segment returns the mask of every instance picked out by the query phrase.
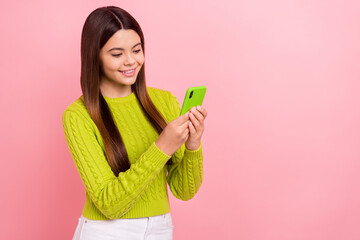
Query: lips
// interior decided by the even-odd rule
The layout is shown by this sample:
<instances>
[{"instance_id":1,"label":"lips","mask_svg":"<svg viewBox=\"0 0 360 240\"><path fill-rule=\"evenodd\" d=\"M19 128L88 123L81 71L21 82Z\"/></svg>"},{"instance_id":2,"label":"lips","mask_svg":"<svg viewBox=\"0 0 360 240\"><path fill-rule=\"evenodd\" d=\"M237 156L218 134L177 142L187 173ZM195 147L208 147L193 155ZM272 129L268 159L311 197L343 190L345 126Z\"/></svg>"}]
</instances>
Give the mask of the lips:
<instances>
[{"instance_id":1,"label":"lips","mask_svg":"<svg viewBox=\"0 0 360 240\"><path fill-rule=\"evenodd\" d=\"M120 72L128 73L133 71L137 69L135 68L130 69L121 71Z\"/></svg>"},{"instance_id":2,"label":"lips","mask_svg":"<svg viewBox=\"0 0 360 240\"><path fill-rule=\"evenodd\" d=\"M130 77L134 76L136 72L136 68L134 68L130 69L121 71L119 69L119 73L120 71L124 76L129 77Z\"/></svg>"}]
</instances>

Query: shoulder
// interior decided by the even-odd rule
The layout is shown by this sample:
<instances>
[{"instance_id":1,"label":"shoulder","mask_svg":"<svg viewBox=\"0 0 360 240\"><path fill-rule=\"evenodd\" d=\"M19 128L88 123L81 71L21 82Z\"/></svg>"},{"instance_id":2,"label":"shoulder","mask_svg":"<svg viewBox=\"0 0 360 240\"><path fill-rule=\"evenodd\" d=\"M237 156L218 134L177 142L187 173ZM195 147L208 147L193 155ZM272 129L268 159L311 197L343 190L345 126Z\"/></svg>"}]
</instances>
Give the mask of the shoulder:
<instances>
[{"instance_id":1,"label":"shoulder","mask_svg":"<svg viewBox=\"0 0 360 240\"><path fill-rule=\"evenodd\" d=\"M149 95L158 97L168 97L169 94L171 94L171 92L167 90L147 86L147 90L149 94Z\"/></svg>"},{"instance_id":2,"label":"shoulder","mask_svg":"<svg viewBox=\"0 0 360 240\"><path fill-rule=\"evenodd\" d=\"M71 115L71 117L75 117L82 120L83 121L92 122L92 120L88 111L85 105L83 100L83 96L81 94L81 96L77 98L77 99L67 106L63 112L62 117L63 122L69 118Z\"/></svg>"},{"instance_id":3,"label":"shoulder","mask_svg":"<svg viewBox=\"0 0 360 240\"><path fill-rule=\"evenodd\" d=\"M147 90L151 99L156 101L156 100L160 101L173 102L174 100L178 100L176 98L170 91L153 87L147 87Z\"/></svg>"},{"instance_id":4,"label":"shoulder","mask_svg":"<svg viewBox=\"0 0 360 240\"><path fill-rule=\"evenodd\" d=\"M148 92L151 99L155 105L166 117L168 121L170 121L177 117L178 117L180 111L179 108L179 103L177 99L170 91L151 87L147 87Z\"/></svg>"}]
</instances>

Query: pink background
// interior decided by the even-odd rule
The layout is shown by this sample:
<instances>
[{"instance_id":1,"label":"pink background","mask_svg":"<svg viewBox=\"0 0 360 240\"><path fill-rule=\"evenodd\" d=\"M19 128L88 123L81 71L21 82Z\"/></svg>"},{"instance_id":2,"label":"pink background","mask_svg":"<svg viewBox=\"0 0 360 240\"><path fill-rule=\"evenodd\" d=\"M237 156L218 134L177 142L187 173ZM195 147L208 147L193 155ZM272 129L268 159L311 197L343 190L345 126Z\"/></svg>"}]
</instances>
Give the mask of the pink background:
<instances>
[{"instance_id":1,"label":"pink background","mask_svg":"<svg viewBox=\"0 0 360 240\"><path fill-rule=\"evenodd\" d=\"M360 239L360 111L359 107L360 95L360 6L359 1L329 0L304 0L184 1L72 1L1 1L0 25L1 29L1 73L2 85L0 89L1 125L1 198L0 239L71 239L85 200L84 188L65 141L61 119L63 110L80 95L80 39L83 23L90 12L99 6L116 5L127 10L138 20L144 31L146 45L147 85L173 91L181 104L187 87L205 85L209 88L203 105L209 112L203 137L204 149L204 183L194 199L184 202L171 197L172 214L175 227L173 239L311 240Z\"/></svg>"}]
</instances>

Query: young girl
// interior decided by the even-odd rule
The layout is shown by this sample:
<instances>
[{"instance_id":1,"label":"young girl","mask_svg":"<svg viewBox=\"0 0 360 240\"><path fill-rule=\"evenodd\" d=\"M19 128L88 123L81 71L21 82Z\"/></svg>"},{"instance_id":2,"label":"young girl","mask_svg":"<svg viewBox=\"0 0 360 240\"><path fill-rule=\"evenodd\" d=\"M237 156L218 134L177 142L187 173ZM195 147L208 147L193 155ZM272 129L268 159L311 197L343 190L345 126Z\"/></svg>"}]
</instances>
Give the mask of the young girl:
<instances>
[{"instance_id":1,"label":"young girl","mask_svg":"<svg viewBox=\"0 0 360 240\"><path fill-rule=\"evenodd\" d=\"M136 20L127 12L117 7L110 6L96 9L87 18L83 27L81 42L81 88L83 94L65 109L62 120L66 140L73 159L85 187L86 199L73 239L93 240L120 239L172 239L173 229L166 182L175 197L186 201L194 197L202 183L203 175L203 158L201 137L204 130L204 123L207 113L203 107L197 106L179 117L180 107L176 98L170 91L145 86L144 39L142 31Z\"/></svg>"}]
</instances>

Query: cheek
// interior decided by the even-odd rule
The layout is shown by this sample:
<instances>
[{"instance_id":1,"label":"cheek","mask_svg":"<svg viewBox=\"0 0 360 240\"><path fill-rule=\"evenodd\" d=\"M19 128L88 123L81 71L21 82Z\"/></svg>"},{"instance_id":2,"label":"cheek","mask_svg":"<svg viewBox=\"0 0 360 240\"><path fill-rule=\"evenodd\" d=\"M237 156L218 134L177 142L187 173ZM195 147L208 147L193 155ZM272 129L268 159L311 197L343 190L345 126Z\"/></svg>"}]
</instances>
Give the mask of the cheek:
<instances>
[{"instance_id":1,"label":"cheek","mask_svg":"<svg viewBox=\"0 0 360 240\"><path fill-rule=\"evenodd\" d=\"M143 54L140 55L139 53L139 56L136 56L136 60L139 65L142 65L144 63L145 59L145 58Z\"/></svg>"},{"instance_id":2,"label":"cheek","mask_svg":"<svg viewBox=\"0 0 360 240\"><path fill-rule=\"evenodd\" d=\"M122 63L121 62L121 61L115 58L109 58L104 61L104 67L108 70L118 70Z\"/></svg>"}]
</instances>

